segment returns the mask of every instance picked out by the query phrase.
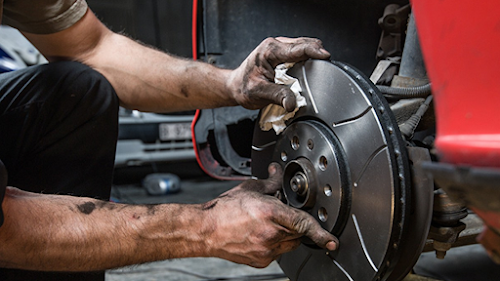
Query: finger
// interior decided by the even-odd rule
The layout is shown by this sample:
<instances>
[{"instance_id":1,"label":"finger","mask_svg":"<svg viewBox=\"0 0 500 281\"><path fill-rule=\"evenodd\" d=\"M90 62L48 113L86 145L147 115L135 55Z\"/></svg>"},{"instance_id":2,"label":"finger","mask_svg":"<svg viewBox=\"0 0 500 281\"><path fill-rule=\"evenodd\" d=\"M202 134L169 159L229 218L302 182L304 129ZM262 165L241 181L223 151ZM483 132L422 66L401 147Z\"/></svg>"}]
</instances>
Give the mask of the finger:
<instances>
[{"instance_id":1,"label":"finger","mask_svg":"<svg viewBox=\"0 0 500 281\"><path fill-rule=\"evenodd\" d=\"M304 218L305 230L305 236L308 237L317 245L332 251L337 250L339 242L337 238L329 232L322 228L318 222L315 219L308 215L307 218Z\"/></svg>"},{"instance_id":2,"label":"finger","mask_svg":"<svg viewBox=\"0 0 500 281\"><path fill-rule=\"evenodd\" d=\"M321 227L319 223L310 215L303 211L286 206L286 208L282 208L280 212L275 215L276 222L289 229L305 236L312 240L315 244L323 248L333 251L338 247L338 239L333 235Z\"/></svg>"},{"instance_id":3,"label":"finger","mask_svg":"<svg viewBox=\"0 0 500 281\"><path fill-rule=\"evenodd\" d=\"M274 40L268 40L264 41L267 45L263 46L273 51L266 53L266 58L273 67L276 67L278 64L286 62L296 62L305 60L309 58L318 59L327 59L330 57L330 53L323 48L322 43L319 39L311 38L288 38L280 37Z\"/></svg>"},{"instance_id":4,"label":"finger","mask_svg":"<svg viewBox=\"0 0 500 281\"><path fill-rule=\"evenodd\" d=\"M280 165L276 163L272 163L268 166L269 178L264 180L259 180L251 179L253 180L248 180L237 186L241 189L248 191L254 191L263 194L271 195L275 195L277 191L281 189L282 185L282 169Z\"/></svg>"},{"instance_id":5,"label":"finger","mask_svg":"<svg viewBox=\"0 0 500 281\"><path fill-rule=\"evenodd\" d=\"M281 188L282 184L283 172L282 168L278 163L274 162L273 162L268 166L268 170L269 176L267 180L270 187L269 189L270 193L273 193L277 191Z\"/></svg>"},{"instance_id":6,"label":"finger","mask_svg":"<svg viewBox=\"0 0 500 281\"><path fill-rule=\"evenodd\" d=\"M262 90L263 93L267 93L269 100L275 104L280 105L288 112L293 111L296 107L296 99L295 95L288 86L281 85L272 83L267 83Z\"/></svg>"}]
</instances>

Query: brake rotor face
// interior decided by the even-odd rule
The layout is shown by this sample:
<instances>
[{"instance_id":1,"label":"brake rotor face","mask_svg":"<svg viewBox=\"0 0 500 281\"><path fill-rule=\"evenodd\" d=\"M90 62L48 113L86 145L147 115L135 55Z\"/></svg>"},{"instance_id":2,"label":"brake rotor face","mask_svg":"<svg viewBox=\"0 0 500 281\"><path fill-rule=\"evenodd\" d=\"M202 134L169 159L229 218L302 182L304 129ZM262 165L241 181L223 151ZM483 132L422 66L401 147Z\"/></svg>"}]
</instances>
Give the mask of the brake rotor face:
<instances>
[{"instance_id":1,"label":"brake rotor face","mask_svg":"<svg viewBox=\"0 0 500 281\"><path fill-rule=\"evenodd\" d=\"M341 63L316 60L311 60L295 65L288 73L299 80L308 105L300 109L292 120L287 121L287 128L277 137L274 132L263 132L256 126L254 134L252 157L252 174L259 178L267 178L267 166L272 162L278 162L284 170L283 185L284 201L291 206L309 212L321 225L339 238L340 244L339 249L330 253L306 241L297 249L283 255L278 261L285 274L292 280L386 280L398 262L401 240L409 219L409 167L405 149L395 121L386 103L372 84L355 70Z\"/></svg>"}]
</instances>

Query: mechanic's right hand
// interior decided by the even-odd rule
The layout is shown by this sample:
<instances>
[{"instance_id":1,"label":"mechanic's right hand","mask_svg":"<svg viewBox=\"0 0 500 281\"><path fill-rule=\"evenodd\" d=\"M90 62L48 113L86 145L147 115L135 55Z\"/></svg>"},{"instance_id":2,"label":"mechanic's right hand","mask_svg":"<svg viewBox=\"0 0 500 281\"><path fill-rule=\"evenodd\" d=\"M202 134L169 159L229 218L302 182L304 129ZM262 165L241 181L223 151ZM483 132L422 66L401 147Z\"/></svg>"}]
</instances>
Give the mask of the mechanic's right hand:
<instances>
[{"instance_id":1,"label":"mechanic's right hand","mask_svg":"<svg viewBox=\"0 0 500 281\"><path fill-rule=\"evenodd\" d=\"M246 264L255 267L265 267L282 254L298 247L302 236L307 236L319 246L332 251L337 248L338 240L331 234L322 228L314 218L305 212L288 206L272 195L281 188L282 170L279 165L274 163L269 166L270 177L266 180L250 180L244 182L213 200L201 205L205 212L209 212L206 223L212 224L211 233L207 233L206 245L211 251L210 255L226 259L234 262Z\"/></svg>"},{"instance_id":2,"label":"mechanic's right hand","mask_svg":"<svg viewBox=\"0 0 500 281\"><path fill-rule=\"evenodd\" d=\"M292 112L296 107L296 99L294 94L288 87L274 83L275 70L276 66L282 63L293 63L306 60L310 58L315 59L329 59L331 54L324 49L320 40L315 38L294 38L278 37L276 38L268 38L261 42L249 55L238 68L232 71L228 82L228 86L231 91L236 102L243 107L250 109L257 109L262 108L271 103L283 106L287 112Z\"/></svg>"}]
</instances>

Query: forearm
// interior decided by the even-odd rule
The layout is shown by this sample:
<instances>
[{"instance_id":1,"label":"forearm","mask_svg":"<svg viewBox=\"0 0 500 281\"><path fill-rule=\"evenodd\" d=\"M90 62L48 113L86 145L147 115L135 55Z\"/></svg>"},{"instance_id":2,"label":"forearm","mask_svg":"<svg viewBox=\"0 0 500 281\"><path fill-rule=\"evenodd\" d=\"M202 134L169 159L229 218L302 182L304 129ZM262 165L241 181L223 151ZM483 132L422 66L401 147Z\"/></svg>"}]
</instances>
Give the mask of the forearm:
<instances>
[{"instance_id":1,"label":"forearm","mask_svg":"<svg viewBox=\"0 0 500 281\"><path fill-rule=\"evenodd\" d=\"M163 112L167 111L190 110L200 108L215 108L215 107L236 105L231 92L227 87L230 71L218 68L208 64L175 57L142 45L124 36L115 33L107 35L109 37L103 41L93 56L85 58L85 62L103 74L111 83L117 92L121 102L124 107L146 111Z\"/></svg>"},{"instance_id":2,"label":"forearm","mask_svg":"<svg viewBox=\"0 0 500 281\"><path fill-rule=\"evenodd\" d=\"M0 267L55 271L87 271L100 270L156 260L208 255L204 246L203 227L203 212L199 205L179 205L175 204L147 206L116 204L87 198L53 195L41 195L25 192L12 188L8 188L3 204L3 209L6 215L4 224L0 229Z\"/></svg>"}]
</instances>

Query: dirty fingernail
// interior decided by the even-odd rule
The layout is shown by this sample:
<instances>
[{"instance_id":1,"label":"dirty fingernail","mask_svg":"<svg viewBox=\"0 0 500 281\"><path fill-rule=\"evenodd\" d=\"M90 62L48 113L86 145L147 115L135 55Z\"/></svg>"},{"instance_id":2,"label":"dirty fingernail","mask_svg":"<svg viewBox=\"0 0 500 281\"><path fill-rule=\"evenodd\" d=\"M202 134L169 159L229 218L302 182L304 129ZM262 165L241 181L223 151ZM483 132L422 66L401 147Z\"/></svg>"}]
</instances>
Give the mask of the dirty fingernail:
<instances>
[{"instance_id":1,"label":"dirty fingernail","mask_svg":"<svg viewBox=\"0 0 500 281\"><path fill-rule=\"evenodd\" d=\"M331 251L333 251L337 249L337 244L333 241L331 241L326 244L326 248Z\"/></svg>"},{"instance_id":2,"label":"dirty fingernail","mask_svg":"<svg viewBox=\"0 0 500 281\"><path fill-rule=\"evenodd\" d=\"M268 170L270 175L274 175L275 174L277 170L275 164L273 163L269 165Z\"/></svg>"}]
</instances>

